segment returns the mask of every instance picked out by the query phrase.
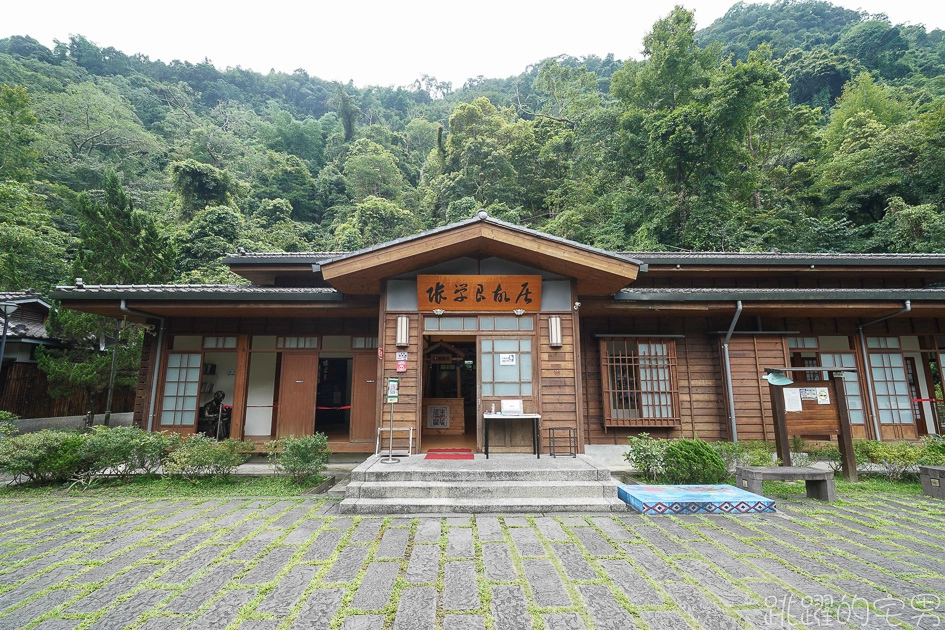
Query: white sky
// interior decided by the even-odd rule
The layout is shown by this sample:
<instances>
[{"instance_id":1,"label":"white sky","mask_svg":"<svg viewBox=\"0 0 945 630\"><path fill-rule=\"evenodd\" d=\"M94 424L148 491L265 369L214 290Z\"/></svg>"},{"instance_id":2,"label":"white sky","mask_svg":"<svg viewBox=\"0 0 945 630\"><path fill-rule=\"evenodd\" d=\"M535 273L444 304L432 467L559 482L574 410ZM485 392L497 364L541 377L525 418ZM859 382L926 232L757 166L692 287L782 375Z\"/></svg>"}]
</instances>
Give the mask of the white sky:
<instances>
[{"instance_id":1,"label":"white sky","mask_svg":"<svg viewBox=\"0 0 945 630\"><path fill-rule=\"evenodd\" d=\"M9 2L0 13L0 38L28 34L51 48L54 40L67 41L70 34L80 34L103 47L112 46L127 54L143 53L153 60L201 62L206 57L220 69L238 66L266 74L271 69L287 72L303 67L309 74L327 80L353 81L357 85L408 85L425 73L458 88L470 77L504 78L523 72L528 65L561 53L576 56L614 54L618 59L639 58L644 34L679 2L695 13L699 29L709 25L734 3L730 0L587 0L566 3L481 0L466 3L447 0L326 0L306 3L277 0L248 4L235 0L169 0L147 3L107 0L41 0L33 2ZM945 27L945 3L933 0L834 0L836 4L873 13L885 12L894 23L924 24L928 30Z\"/></svg>"}]
</instances>

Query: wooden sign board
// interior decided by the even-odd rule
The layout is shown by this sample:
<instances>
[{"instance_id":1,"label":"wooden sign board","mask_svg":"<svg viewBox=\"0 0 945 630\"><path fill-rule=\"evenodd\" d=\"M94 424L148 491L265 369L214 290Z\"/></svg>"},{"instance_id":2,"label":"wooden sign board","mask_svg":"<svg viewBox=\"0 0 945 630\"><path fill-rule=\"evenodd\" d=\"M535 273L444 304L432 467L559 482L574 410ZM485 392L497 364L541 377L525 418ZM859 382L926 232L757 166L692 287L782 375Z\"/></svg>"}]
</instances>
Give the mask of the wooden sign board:
<instances>
[{"instance_id":1,"label":"wooden sign board","mask_svg":"<svg viewBox=\"0 0 945 630\"><path fill-rule=\"evenodd\" d=\"M527 312L539 312L541 305L541 277L524 275L417 275L417 291L419 310L426 313L440 308L446 311L510 311L521 309Z\"/></svg>"},{"instance_id":2,"label":"wooden sign board","mask_svg":"<svg viewBox=\"0 0 945 630\"><path fill-rule=\"evenodd\" d=\"M820 436L838 435L840 431L840 421L835 384L832 380L803 383L799 382L782 388L782 394L785 398L785 420L789 435ZM792 399L800 403L801 407L795 411L787 404Z\"/></svg>"}]
</instances>

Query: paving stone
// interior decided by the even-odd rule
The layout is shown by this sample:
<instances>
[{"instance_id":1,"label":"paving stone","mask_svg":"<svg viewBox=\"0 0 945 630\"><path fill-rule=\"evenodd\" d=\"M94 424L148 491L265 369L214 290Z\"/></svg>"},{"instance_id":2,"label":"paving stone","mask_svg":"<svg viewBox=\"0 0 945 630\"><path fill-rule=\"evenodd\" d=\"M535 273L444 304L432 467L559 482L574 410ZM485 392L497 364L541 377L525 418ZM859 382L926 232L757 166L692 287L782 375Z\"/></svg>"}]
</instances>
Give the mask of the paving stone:
<instances>
[{"instance_id":1,"label":"paving stone","mask_svg":"<svg viewBox=\"0 0 945 630\"><path fill-rule=\"evenodd\" d=\"M264 530L255 534L246 541L241 543L229 557L230 560L245 561L249 561L258 557L269 546L278 538L280 532L276 530Z\"/></svg>"},{"instance_id":2,"label":"paving stone","mask_svg":"<svg viewBox=\"0 0 945 630\"><path fill-rule=\"evenodd\" d=\"M667 584L666 590L680 608L693 617L703 626L715 630L728 629L737 630L740 626L735 620L727 615L717 606L708 600L696 587L683 584Z\"/></svg>"},{"instance_id":3,"label":"paving stone","mask_svg":"<svg viewBox=\"0 0 945 630\"><path fill-rule=\"evenodd\" d=\"M260 528L259 522L251 520L237 525L224 535L224 540L233 545L241 544L244 539L249 539L255 535ZM275 532L271 538L275 539Z\"/></svg>"},{"instance_id":4,"label":"paving stone","mask_svg":"<svg viewBox=\"0 0 945 630\"><path fill-rule=\"evenodd\" d=\"M157 567L153 565L133 568L118 578L112 580L100 588L91 592L83 598L66 609L66 613L86 613L95 612L109 605L119 597L127 593L132 587L148 578Z\"/></svg>"},{"instance_id":5,"label":"paving stone","mask_svg":"<svg viewBox=\"0 0 945 630\"><path fill-rule=\"evenodd\" d=\"M825 608L833 606L836 602L831 594L815 597L801 597L787 590L780 585L772 582L752 582L751 587L756 596L762 600L767 616L766 624L770 626L776 621L782 623L784 627L790 627L792 619L806 625L823 625L830 627L834 624L830 614Z\"/></svg>"},{"instance_id":6,"label":"paving stone","mask_svg":"<svg viewBox=\"0 0 945 630\"><path fill-rule=\"evenodd\" d=\"M253 568L245 575L240 580L245 584L252 584L265 583L271 581L283 570L297 550L297 547L291 547L279 546L272 549L263 556Z\"/></svg>"},{"instance_id":7,"label":"paving stone","mask_svg":"<svg viewBox=\"0 0 945 630\"><path fill-rule=\"evenodd\" d=\"M631 616L622 606L610 590L606 586L584 585L578 585L578 589L598 630L623 630L632 629L637 627Z\"/></svg>"},{"instance_id":8,"label":"paving stone","mask_svg":"<svg viewBox=\"0 0 945 630\"><path fill-rule=\"evenodd\" d=\"M671 517L664 517L654 521L658 527L670 535L682 541L696 541L703 540L702 536L677 522Z\"/></svg>"},{"instance_id":9,"label":"paving stone","mask_svg":"<svg viewBox=\"0 0 945 630\"><path fill-rule=\"evenodd\" d=\"M226 550L225 546L213 545L198 550L192 555L171 568L158 578L158 581L169 584L178 584L184 582L209 565Z\"/></svg>"},{"instance_id":10,"label":"paving stone","mask_svg":"<svg viewBox=\"0 0 945 630\"><path fill-rule=\"evenodd\" d=\"M476 518L478 537L480 541L487 541L504 540L504 532L497 517L487 516L477 516Z\"/></svg>"},{"instance_id":11,"label":"paving stone","mask_svg":"<svg viewBox=\"0 0 945 630\"><path fill-rule=\"evenodd\" d=\"M280 517L269 526L275 528L281 528L286 529L291 527L304 518L306 514L311 510L310 506L298 506L291 509Z\"/></svg>"},{"instance_id":12,"label":"paving stone","mask_svg":"<svg viewBox=\"0 0 945 630\"><path fill-rule=\"evenodd\" d=\"M217 630L230 624L238 615L241 608L256 596L255 590L234 590L225 593L218 599L203 613L197 619L187 626L188 630L197 629Z\"/></svg>"},{"instance_id":13,"label":"paving stone","mask_svg":"<svg viewBox=\"0 0 945 630\"><path fill-rule=\"evenodd\" d=\"M945 574L945 556L940 558L929 555L922 555L909 553L903 554L897 556L900 560L920 568L928 572ZM917 570L913 569L908 572L914 572Z\"/></svg>"},{"instance_id":14,"label":"paving stone","mask_svg":"<svg viewBox=\"0 0 945 630\"><path fill-rule=\"evenodd\" d=\"M819 540L808 540L791 532L779 530L770 532L779 542L797 549L802 553L807 554L818 554L829 553L833 548L835 541L826 539L821 536Z\"/></svg>"},{"instance_id":15,"label":"paving stone","mask_svg":"<svg viewBox=\"0 0 945 630\"><path fill-rule=\"evenodd\" d=\"M658 549L669 555L685 551L680 543L672 540L661 530L653 526L642 525L634 528L634 532L639 536Z\"/></svg>"},{"instance_id":16,"label":"paving stone","mask_svg":"<svg viewBox=\"0 0 945 630\"><path fill-rule=\"evenodd\" d=\"M152 536L154 532L146 531L133 531L123 536L117 537L98 548L91 550L84 558L94 561L99 561L110 557L134 545L138 544ZM62 555L60 551L56 556ZM161 556L160 552L157 557Z\"/></svg>"},{"instance_id":17,"label":"paving stone","mask_svg":"<svg viewBox=\"0 0 945 630\"><path fill-rule=\"evenodd\" d=\"M0 584L5 585L13 584L20 581L34 576L48 567L54 564L61 562L69 557L69 555L52 554L39 558L10 572L0 575Z\"/></svg>"},{"instance_id":18,"label":"paving stone","mask_svg":"<svg viewBox=\"0 0 945 630\"><path fill-rule=\"evenodd\" d=\"M413 548L406 572L405 578L407 582L412 584L433 582L438 578L440 551L439 547L432 545L418 545Z\"/></svg>"},{"instance_id":19,"label":"paving stone","mask_svg":"<svg viewBox=\"0 0 945 630\"><path fill-rule=\"evenodd\" d=\"M475 609L481 606L476 580L475 562L450 562L445 564L444 585L442 596L443 600L442 605L444 610L462 610Z\"/></svg>"},{"instance_id":20,"label":"paving stone","mask_svg":"<svg viewBox=\"0 0 945 630\"><path fill-rule=\"evenodd\" d=\"M539 607L562 606L571 606L572 602L564 587L559 576L552 563L547 560L523 560L523 566L524 572L536 603Z\"/></svg>"},{"instance_id":21,"label":"paving stone","mask_svg":"<svg viewBox=\"0 0 945 630\"><path fill-rule=\"evenodd\" d=\"M547 539L551 541L565 541L569 540L569 536L560 525L557 521L550 517L536 517L534 520L538 531Z\"/></svg>"},{"instance_id":22,"label":"paving stone","mask_svg":"<svg viewBox=\"0 0 945 630\"><path fill-rule=\"evenodd\" d=\"M308 565L300 565L294 567L283 577L279 580L276 586L263 600L255 611L259 613L270 613L278 617L283 617L287 616L295 604L318 572L319 567Z\"/></svg>"},{"instance_id":23,"label":"paving stone","mask_svg":"<svg viewBox=\"0 0 945 630\"><path fill-rule=\"evenodd\" d=\"M555 613L542 615L546 630L586 630L586 626L580 616L576 613Z\"/></svg>"},{"instance_id":24,"label":"paving stone","mask_svg":"<svg viewBox=\"0 0 945 630\"><path fill-rule=\"evenodd\" d=\"M761 537L762 534L743 525L740 521L747 521L744 514L737 517L718 516L711 520L717 526L738 538L754 538Z\"/></svg>"},{"instance_id":25,"label":"paving stone","mask_svg":"<svg viewBox=\"0 0 945 630\"><path fill-rule=\"evenodd\" d=\"M53 590L0 618L0 627L7 628L19 628L25 626L34 619L56 608L82 592L77 589L64 589L62 590Z\"/></svg>"},{"instance_id":26,"label":"paving stone","mask_svg":"<svg viewBox=\"0 0 945 630\"><path fill-rule=\"evenodd\" d=\"M319 530L325 525L325 521L321 519L306 518L299 521L293 529L283 538L282 543L288 545L296 545L303 544L309 540L315 532Z\"/></svg>"},{"instance_id":27,"label":"paving stone","mask_svg":"<svg viewBox=\"0 0 945 630\"><path fill-rule=\"evenodd\" d=\"M835 514L828 517L832 522L850 530L858 532L867 536L876 536L881 535L884 533L879 526L872 526L861 523L849 518L845 518Z\"/></svg>"},{"instance_id":28,"label":"paving stone","mask_svg":"<svg viewBox=\"0 0 945 630\"><path fill-rule=\"evenodd\" d=\"M108 611L104 616L90 626L88 630L103 630L122 629L131 624L140 616L155 606L168 595L170 591L158 590L144 590L136 593L113 609Z\"/></svg>"},{"instance_id":29,"label":"paving stone","mask_svg":"<svg viewBox=\"0 0 945 630\"><path fill-rule=\"evenodd\" d=\"M924 589L918 585L885 573L873 567L852 559L837 556L830 559L833 563L860 578L865 579L882 588L894 594L908 598L924 595Z\"/></svg>"},{"instance_id":30,"label":"paving stone","mask_svg":"<svg viewBox=\"0 0 945 630\"><path fill-rule=\"evenodd\" d=\"M235 526L251 516L256 512L249 508L241 508L228 513L217 520L216 525L222 529ZM255 529L259 524L253 524Z\"/></svg>"},{"instance_id":31,"label":"paving stone","mask_svg":"<svg viewBox=\"0 0 945 630\"><path fill-rule=\"evenodd\" d=\"M331 619L340 607L346 589L335 588L337 589L316 589L309 597L291 626L291 630L328 630Z\"/></svg>"},{"instance_id":32,"label":"paving stone","mask_svg":"<svg viewBox=\"0 0 945 630\"><path fill-rule=\"evenodd\" d=\"M80 620L74 620L55 619L51 620L47 620L34 627L34 630L72 630L83 622Z\"/></svg>"},{"instance_id":33,"label":"paving stone","mask_svg":"<svg viewBox=\"0 0 945 630\"><path fill-rule=\"evenodd\" d=\"M333 555L339 543L344 535L344 531L340 530L328 529L319 534L315 540L309 547L304 556L304 560L309 561L316 560L327 560Z\"/></svg>"},{"instance_id":34,"label":"paving stone","mask_svg":"<svg viewBox=\"0 0 945 630\"><path fill-rule=\"evenodd\" d=\"M400 566L398 562L373 562L368 565L366 573L351 603L352 607L368 610L375 610L386 606L390 599L395 581L399 572Z\"/></svg>"},{"instance_id":35,"label":"paving stone","mask_svg":"<svg viewBox=\"0 0 945 630\"><path fill-rule=\"evenodd\" d=\"M358 546L349 546L342 550L338 558L327 573L322 579L323 583L343 582L347 582L355 578L368 555L369 550L368 547Z\"/></svg>"},{"instance_id":36,"label":"paving stone","mask_svg":"<svg viewBox=\"0 0 945 630\"><path fill-rule=\"evenodd\" d=\"M860 546L847 541L837 541L831 544L831 549L842 551L856 557L858 560L879 566L888 571L899 574L904 573L912 573L917 572L916 568L899 561L899 560L885 556L870 549L866 549Z\"/></svg>"},{"instance_id":37,"label":"paving stone","mask_svg":"<svg viewBox=\"0 0 945 630\"><path fill-rule=\"evenodd\" d=\"M560 517L561 523L565 526L570 528L577 527L589 527L590 523L583 517L579 516L564 516Z\"/></svg>"},{"instance_id":38,"label":"paving stone","mask_svg":"<svg viewBox=\"0 0 945 630\"><path fill-rule=\"evenodd\" d=\"M771 610L753 609L746 609L737 611L739 615L744 621L748 623L748 627L758 630L777 629L783 630L792 627L791 623L786 616L781 616L776 612ZM688 628L691 626L683 626L683 628Z\"/></svg>"},{"instance_id":39,"label":"paving stone","mask_svg":"<svg viewBox=\"0 0 945 630\"><path fill-rule=\"evenodd\" d=\"M388 528L400 528L400 527L408 529L412 527L414 519L410 517L404 517L402 518L396 518L391 520L388 525Z\"/></svg>"},{"instance_id":40,"label":"paving stone","mask_svg":"<svg viewBox=\"0 0 945 630\"><path fill-rule=\"evenodd\" d=\"M374 541L382 526L383 520L379 518L367 517L360 521L352 533L349 541L355 543L369 543Z\"/></svg>"},{"instance_id":41,"label":"paving stone","mask_svg":"<svg viewBox=\"0 0 945 630\"><path fill-rule=\"evenodd\" d=\"M491 612L496 630L522 630L528 623L527 601L523 589L520 585L497 585L492 587L492 593Z\"/></svg>"},{"instance_id":42,"label":"paving stone","mask_svg":"<svg viewBox=\"0 0 945 630\"><path fill-rule=\"evenodd\" d=\"M426 543L435 543L439 541L441 534L441 523L438 519L421 518L415 531L414 538L414 542L419 544ZM480 528L480 539L482 536L482 531Z\"/></svg>"},{"instance_id":43,"label":"paving stone","mask_svg":"<svg viewBox=\"0 0 945 630\"><path fill-rule=\"evenodd\" d=\"M209 530L196 531L190 536L173 544L169 547L156 553L154 558L163 561L172 562L189 553L194 549L206 542L217 533Z\"/></svg>"},{"instance_id":44,"label":"paving stone","mask_svg":"<svg viewBox=\"0 0 945 630\"><path fill-rule=\"evenodd\" d=\"M493 581L512 581L517 578L509 549L505 543L486 543L481 546L486 578Z\"/></svg>"},{"instance_id":45,"label":"paving stone","mask_svg":"<svg viewBox=\"0 0 945 630\"><path fill-rule=\"evenodd\" d=\"M382 630L384 623L384 615L356 615L345 618L341 630Z\"/></svg>"},{"instance_id":46,"label":"paving stone","mask_svg":"<svg viewBox=\"0 0 945 630\"><path fill-rule=\"evenodd\" d=\"M111 578L115 574L135 563L146 558L155 552L155 547L147 546L142 546L130 550L76 577L75 581L81 583L91 583L104 581ZM151 565L151 572L156 571L159 567L155 565Z\"/></svg>"},{"instance_id":47,"label":"paving stone","mask_svg":"<svg viewBox=\"0 0 945 630\"><path fill-rule=\"evenodd\" d=\"M447 537L447 547L446 554L448 558L473 558L475 555L472 533L472 529L466 528L453 528L448 530Z\"/></svg>"},{"instance_id":48,"label":"paving stone","mask_svg":"<svg viewBox=\"0 0 945 630\"><path fill-rule=\"evenodd\" d=\"M600 564L611 581L625 593L631 603L639 605L659 605L663 603L663 599L659 594L633 566L625 560L601 560Z\"/></svg>"},{"instance_id":49,"label":"paving stone","mask_svg":"<svg viewBox=\"0 0 945 630\"><path fill-rule=\"evenodd\" d=\"M759 568L773 575L801 593L806 596L815 597L834 594L829 588L802 575L786 567L777 560L770 558L759 558L752 561L755 567Z\"/></svg>"},{"instance_id":50,"label":"paving stone","mask_svg":"<svg viewBox=\"0 0 945 630\"><path fill-rule=\"evenodd\" d=\"M471 519L468 517L450 517L445 519L445 523L447 527L472 527Z\"/></svg>"},{"instance_id":51,"label":"paving stone","mask_svg":"<svg viewBox=\"0 0 945 630\"><path fill-rule=\"evenodd\" d=\"M509 533L516 549L519 555L523 557L536 556L546 556L546 551L534 530L521 528L509 529Z\"/></svg>"},{"instance_id":52,"label":"paving stone","mask_svg":"<svg viewBox=\"0 0 945 630\"><path fill-rule=\"evenodd\" d=\"M0 610L22 602L39 592L55 586L61 582L70 578L83 568L77 565L65 565L55 568L46 573L34 577L26 581L15 588L0 595Z\"/></svg>"},{"instance_id":53,"label":"paving stone","mask_svg":"<svg viewBox=\"0 0 945 630\"><path fill-rule=\"evenodd\" d=\"M888 594L866 583L856 579L838 579L831 582L846 595L848 595L851 599L856 598L862 599L864 603L876 601L888 597Z\"/></svg>"},{"instance_id":54,"label":"paving stone","mask_svg":"<svg viewBox=\"0 0 945 630\"><path fill-rule=\"evenodd\" d=\"M641 567L645 575L658 582L664 582L668 581L683 582L683 579L669 563L646 545L638 544L623 544L621 547L622 551Z\"/></svg>"},{"instance_id":55,"label":"paving stone","mask_svg":"<svg viewBox=\"0 0 945 630\"><path fill-rule=\"evenodd\" d=\"M201 578L195 583L183 591L168 604L167 608L170 612L188 614L194 612L215 596L240 570L239 565L223 564L215 566L211 572Z\"/></svg>"},{"instance_id":56,"label":"paving stone","mask_svg":"<svg viewBox=\"0 0 945 630\"><path fill-rule=\"evenodd\" d=\"M555 555L561 562L569 579L574 580L591 580L598 579L599 576L596 571L588 562L584 557L577 545L571 544L555 544L553 547Z\"/></svg>"},{"instance_id":57,"label":"paving stone","mask_svg":"<svg viewBox=\"0 0 945 630\"><path fill-rule=\"evenodd\" d=\"M590 517L591 522L601 530L607 537L616 542L625 542L637 539L636 535L623 526L623 523L618 521L611 517Z\"/></svg>"},{"instance_id":58,"label":"paving stone","mask_svg":"<svg viewBox=\"0 0 945 630\"><path fill-rule=\"evenodd\" d=\"M214 522L218 522L220 518L232 511L237 509L245 505L245 501L237 500L231 500L219 503L209 502L206 506L213 506L209 510L201 513L201 517L204 518L213 519Z\"/></svg>"},{"instance_id":59,"label":"paving stone","mask_svg":"<svg viewBox=\"0 0 945 630\"><path fill-rule=\"evenodd\" d=\"M387 529L384 533L375 557L382 559L391 558L401 558L405 553L409 537L409 530L403 529Z\"/></svg>"},{"instance_id":60,"label":"paving stone","mask_svg":"<svg viewBox=\"0 0 945 630\"><path fill-rule=\"evenodd\" d=\"M429 587L416 587L402 590L394 622L394 630L429 630L435 626L437 603L437 593L435 588Z\"/></svg>"},{"instance_id":61,"label":"paving stone","mask_svg":"<svg viewBox=\"0 0 945 630\"><path fill-rule=\"evenodd\" d=\"M146 622L138 626L138 630L179 630L182 620L177 618L161 617L152 617Z\"/></svg>"},{"instance_id":62,"label":"paving stone","mask_svg":"<svg viewBox=\"0 0 945 630\"><path fill-rule=\"evenodd\" d=\"M242 622L238 627L238 630L277 630L280 622L276 620L250 620Z\"/></svg>"},{"instance_id":63,"label":"paving stone","mask_svg":"<svg viewBox=\"0 0 945 630\"><path fill-rule=\"evenodd\" d=\"M675 562L681 572L693 578L696 582L712 592L725 604L729 606L735 606L751 603L751 598L737 587L714 571L707 565L700 560L686 559L680 559Z\"/></svg>"},{"instance_id":64,"label":"paving stone","mask_svg":"<svg viewBox=\"0 0 945 630\"><path fill-rule=\"evenodd\" d=\"M528 521L526 517L515 517L507 516L503 518L506 527L531 527L531 525Z\"/></svg>"},{"instance_id":65,"label":"paving stone","mask_svg":"<svg viewBox=\"0 0 945 630\"><path fill-rule=\"evenodd\" d=\"M736 558L723 549L711 543L706 543L692 542L687 545L704 558L705 558L722 568L728 574L737 579L756 577L760 574L747 564Z\"/></svg>"},{"instance_id":66,"label":"paving stone","mask_svg":"<svg viewBox=\"0 0 945 630\"><path fill-rule=\"evenodd\" d=\"M339 529L345 531L351 528L354 522L352 517L336 517L331 520L329 527L333 529Z\"/></svg>"},{"instance_id":67,"label":"paving stone","mask_svg":"<svg viewBox=\"0 0 945 630\"><path fill-rule=\"evenodd\" d=\"M23 551L19 553L9 556L3 559L4 562L18 562L34 558L53 551L61 547L65 547L79 538L79 534L71 534L69 535L59 536L31 546Z\"/></svg>"},{"instance_id":68,"label":"paving stone","mask_svg":"<svg viewBox=\"0 0 945 630\"><path fill-rule=\"evenodd\" d=\"M727 533L716 530L707 532L707 537L714 543L724 545L727 549L736 554L758 554L759 552L757 548L739 540Z\"/></svg>"},{"instance_id":69,"label":"paving stone","mask_svg":"<svg viewBox=\"0 0 945 630\"><path fill-rule=\"evenodd\" d=\"M485 623L481 615L469 615L451 614L443 616L443 630L485 630Z\"/></svg>"},{"instance_id":70,"label":"paving stone","mask_svg":"<svg viewBox=\"0 0 945 630\"><path fill-rule=\"evenodd\" d=\"M657 611L640 611L640 616L647 624L651 630L692 630L689 624L681 614L675 611L667 611L659 610Z\"/></svg>"},{"instance_id":71,"label":"paving stone","mask_svg":"<svg viewBox=\"0 0 945 630\"><path fill-rule=\"evenodd\" d=\"M597 557L613 555L617 553L617 549L600 534L596 529L590 528L576 528L571 530L590 555Z\"/></svg>"}]
</instances>

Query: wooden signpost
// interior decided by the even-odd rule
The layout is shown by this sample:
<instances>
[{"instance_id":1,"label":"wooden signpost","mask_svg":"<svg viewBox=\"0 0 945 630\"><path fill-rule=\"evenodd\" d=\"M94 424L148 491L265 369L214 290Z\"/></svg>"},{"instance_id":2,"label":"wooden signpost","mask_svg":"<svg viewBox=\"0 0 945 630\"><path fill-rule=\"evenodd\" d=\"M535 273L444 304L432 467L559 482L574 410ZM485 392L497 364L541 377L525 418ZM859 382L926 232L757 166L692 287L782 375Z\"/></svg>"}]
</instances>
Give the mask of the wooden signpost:
<instances>
[{"instance_id":1,"label":"wooden signpost","mask_svg":"<svg viewBox=\"0 0 945 630\"><path fill-rule=\"evenodd\" d=\"M786 384L776 384L777 378L768 378L770 395L774 417L775 438L777 454L783 466L791 466L790 439L791 435L838 436L838 445L841 457L841 468L843 477L851 481L858 481L852 442L852 431L849 418L849 408L844 385L844 372L855 372L855 368L827 368L805 367L801 368L773 367L764 369L769 376L780 375ZM831 380L794 383L788 378L791 373L830 372Z\"/></svg>"}]
</instances>

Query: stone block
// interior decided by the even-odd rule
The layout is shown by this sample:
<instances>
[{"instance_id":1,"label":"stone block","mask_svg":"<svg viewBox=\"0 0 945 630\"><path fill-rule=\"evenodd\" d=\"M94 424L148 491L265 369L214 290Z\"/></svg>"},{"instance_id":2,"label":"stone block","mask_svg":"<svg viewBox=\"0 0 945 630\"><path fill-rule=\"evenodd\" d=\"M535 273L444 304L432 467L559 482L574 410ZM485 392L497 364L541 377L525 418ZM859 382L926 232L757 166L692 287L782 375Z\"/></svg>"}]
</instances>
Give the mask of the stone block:
<instances>
[{"instance_id":1,"label":"stone block","mask_svg":"<svg viewBox=\"0 0 945 630\"><path fill-rule=\"evenodd\" d=\"M931 497L945 500L945 467L941 466L919 466L920 479L924 494Z\"/></svg>"}]
</instances>

